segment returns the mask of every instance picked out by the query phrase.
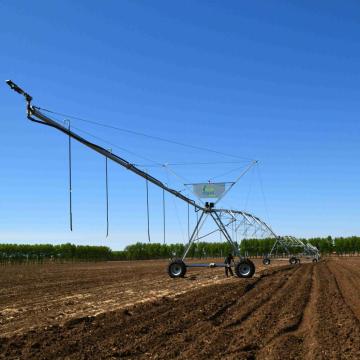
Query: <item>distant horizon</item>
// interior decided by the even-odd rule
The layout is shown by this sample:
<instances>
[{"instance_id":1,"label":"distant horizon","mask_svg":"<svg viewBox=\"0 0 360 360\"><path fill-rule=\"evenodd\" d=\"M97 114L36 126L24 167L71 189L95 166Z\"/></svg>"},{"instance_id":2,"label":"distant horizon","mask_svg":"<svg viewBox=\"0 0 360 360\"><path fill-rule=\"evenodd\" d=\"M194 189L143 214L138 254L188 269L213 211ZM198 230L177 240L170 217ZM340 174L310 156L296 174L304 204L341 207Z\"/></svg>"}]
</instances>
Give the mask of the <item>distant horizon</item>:
<instances>
[{"instance_id":1,"label":"distant horizon","mask_svg":"<svg viewBox=\"0 0 360 360\"><path fill-rule=\"evenodd\" d=\"M48 242L37 242L29 243L18 241L20 242L6 242L0 241L0 245L54 245L52 246L59 245L63 245L67 244L83 246L104 246L108 247L113 251L123 251L127 247L138 243L146 245L148 244L171 245L185 244L181 242L168 242L164 243L160 242L144 242L138 241L132 242L126 245L120 249L116 249L109 246L105 244L75 243L67 242L58 242L54 243ZM360 238L360 235L342 236L338 236L334 237L330 236L318 237L300 238L303 240L326 239L331 238L332 240L336 239L345 238L345 239L352 238ZM208 243L226 243L226 241L212 241ZM199 241L202 242L208 242L206 241ZM259 239L260 241L263 239ZM245 240L247 239L242 239Z\"/></svg>"}]
</instances>

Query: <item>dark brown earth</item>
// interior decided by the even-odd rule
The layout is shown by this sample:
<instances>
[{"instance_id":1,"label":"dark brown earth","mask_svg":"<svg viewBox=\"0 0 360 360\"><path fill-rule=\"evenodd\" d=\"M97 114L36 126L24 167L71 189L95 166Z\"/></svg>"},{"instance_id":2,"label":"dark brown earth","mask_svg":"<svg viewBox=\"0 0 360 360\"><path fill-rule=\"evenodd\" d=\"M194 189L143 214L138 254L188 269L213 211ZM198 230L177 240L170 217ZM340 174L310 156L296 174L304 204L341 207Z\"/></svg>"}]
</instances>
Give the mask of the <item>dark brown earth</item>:
<instances>
[{"instance_id":1,"label":"dark brown earth","mask_svg":"<svg viewBox=\"0 0 360 360\"><path fill-rule=\"evenodd\" d=\"M130 306L134 304L155 300L164 296L170 297L200 287L225 282L223 269L193 269L189 270L186 277L179 282L168 277L166 273L167 260L163 260L157 261L117 262L85 263L7 266L0 266L0 335L10 335L23 332L36 327L64 323L69 319L98 314ZM260 262L256 261L257 273L265 268ZM285 262L277 261L271 266L277 266Z\"/></svg>"},{"instance_id":2,"label":"dark brown earth","mask_svg":"<svg viewBox=\"0 0 360 360\"><path fill-rule=\"evenodd\" d=\"M39 359L115 359L120 358L145 359L360 359L360 259L324 259L316 264L272 266L266 270L261 269L253 279L224 279L221 270L203 270L189 271L187 279L168 279L163 271L164 263L154 262L128 263L129 269L128 287L139 294L126 304L119 299L118 308L113 304L108 308L102 304L93 313L90 304L81 306L82 302L91 302L103 293L107 300L110 295L106 295L109 287L114 296L116 285L124 290L124 279L115 284L116 275L119 264L111 264L111 272L104 263L104 274L99 269L92 275L98 274L97 281L92 282L90 274L82 277L74 271L72 283L63 272L57 285L53 276L54 287L42 285L40 279L32 284L33 290L22 281L20 276L12 276L16 279L13 293L14 309L24 306L22 314L1 324L0 357L6 359L24 358ZM89 297L77 298L74 304L66 305L60 297L76 288L79 294L90 293ZM70 316L46 321L47 314L56 314L56 306ZM9 307L11 297L1 294L1 308ZM49 298L35 299L37 292L44 294L46 287L50 289ZM99 291L91 291L91 285L100 280ZM35 306L30 306L31 293L34 298ZM60 269L52 269L51 273L60 273ZM29 326L29 320L35 321L33 327ZM49 279L53 277L47 274L42 280ZM7 290L12 291L10 279ZM44 315L40 316L41 303ZM136 272L142 273L142 277L137 277ZM4 289L5 280L0 280ZM31 275L23 274L24 279ZM36 277L34 269L31 276ZM154 293L149 292L152 285ZM54 298L57 291L59 299ZM90 267L99 265L81 265ZM84 275L92 271L84 271Z\"/></svg>"}]
</instances>

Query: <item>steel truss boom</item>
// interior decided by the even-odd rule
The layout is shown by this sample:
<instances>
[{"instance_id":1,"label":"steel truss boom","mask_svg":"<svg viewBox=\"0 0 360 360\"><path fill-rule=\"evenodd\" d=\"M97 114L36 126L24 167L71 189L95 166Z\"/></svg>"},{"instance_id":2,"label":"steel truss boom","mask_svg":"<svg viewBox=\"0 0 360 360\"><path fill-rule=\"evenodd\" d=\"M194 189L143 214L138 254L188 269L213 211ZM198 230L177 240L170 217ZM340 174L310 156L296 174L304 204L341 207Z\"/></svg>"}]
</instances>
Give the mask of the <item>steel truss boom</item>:
<instances>
[{"instance_id":1,"label":"steel truss boom","mask_svg":"<svg viewBox=\"0 0 360 360\"><path fill-rule=\"evenodd\" d=\"M152 183L198 209L199 210L206 210L206 208L197 204L196 202L179 192L166 186L164 183L147 173L143 171L131 163L117 155L98 145L87 140L73 131L65 127L58 122L45 115L35 106L31 105L32 97L10 80L7 80L7 84L14 90L25 97L27 104L27 116L29 120L45 125L53 127L95 151L112 160L116 163L122 166Z\"/></svg>"},{"instance_id":2,"label":"steel truss boom","mask_svg":"<svg viewBox=\"0 0 360 360\"><path fill-rule=\"evenodd\" d=\"M218 209L213 209L214 212L222 213L226 213L233 217L234 217L235 214L240 215L247 220L251 219L261 227L264 227L272 236L277 237L277 236L270 226L263 221L259 218L249 213L242 211L238 210Z\"/></svg>"},{"instance_id":3,"label":"steel truss boom","mask_svg":"<svg viewBox=\"0 0 360 360\"><path fill-rule=\"evenodd\" d=\"M217 209L205 207L198 204L193 200L176 190L170 188L156 178L121 157L106 149L98 145L87 140L73 131L47 116L42 113L39 108L31 104L33 98L16 84L10 80L6 81L10 88L12 89L25 97L27 104L27 116L29 120L45 125L53 127L95 151L108 158L159 187L184 201L190 205L194 206L197 210L201 210L207 212L229 213L238 214L250 218L266 227L274 236L276 236L269 226L257 217L249 213L237 210ZM241 177L251 167L258 162L254 161L249 166L242 174Z\"/></svg>"}]
</instances>

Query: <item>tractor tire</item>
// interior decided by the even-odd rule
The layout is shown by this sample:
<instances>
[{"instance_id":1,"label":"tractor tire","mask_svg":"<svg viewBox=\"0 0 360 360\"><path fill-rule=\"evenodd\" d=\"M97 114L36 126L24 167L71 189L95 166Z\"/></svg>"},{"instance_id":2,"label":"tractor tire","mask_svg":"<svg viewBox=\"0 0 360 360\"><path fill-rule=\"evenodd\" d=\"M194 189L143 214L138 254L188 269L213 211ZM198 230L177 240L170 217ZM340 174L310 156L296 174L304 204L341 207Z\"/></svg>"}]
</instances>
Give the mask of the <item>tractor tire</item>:
<instances>
[{"instance_id":1,"label":"tractor tire","mask_svg":"<svg viewBox=\"0 0 360 360\"><path fill-rule=\"evenodd\" d=\"M167 271L168 271L168 275L172 278L175 278L184 277L187 269L185 263L180 259L175 259L169 263Z\"/></svg>"},{"instance_id":2,"label":"tractor tire","mask_svg":"<svg viewBox=\"0 0 360 360\"><path fill-rule=\"evenodd\" d=\"M297 259L295 257L291 257L289 260L289 263L293 265L297 263Z\"/></svg>"},{"instance_id":3,"label":"tractor tire","mask_svg":"<svg viewBox=\"0 0 360 360\"><path fill-rule=\"evenodd\" d=\"M262 262L263 262L264 265L270 265L271 261L269 258L264 258Z\"/></svg>"},{"instance_id":4,"label":"tractor tire","mask_svg":"<svg viewBox=\"0 0 360 360\"><path fill-rule=\"evenodd\" d=\"M255 271L255 267L254 263L250 260L249 259L245 259L243 260L242 260L235 265L235 271L236 275L240 278L250 278L254 275Z\"/></svg>"},{"instance_id":5,"label":"tractor tire","mask_svg":"<svg viewBox=\"0 0 360 360\"><path fill-rule=\"evenodd\" d=\"M300 264L300 258L296 258L296 263L299 264Z\"/></svg>"},{"instance_id":6,"label":"tractor tire","mask_svg":"<svg viewBox=\"0 0 360 360\"><path fill-rule=\"evenodd\" d=\"M318 261L318 259L314 258L312 261L313 263L317 263Z\"/></svg>"}]
</instances>

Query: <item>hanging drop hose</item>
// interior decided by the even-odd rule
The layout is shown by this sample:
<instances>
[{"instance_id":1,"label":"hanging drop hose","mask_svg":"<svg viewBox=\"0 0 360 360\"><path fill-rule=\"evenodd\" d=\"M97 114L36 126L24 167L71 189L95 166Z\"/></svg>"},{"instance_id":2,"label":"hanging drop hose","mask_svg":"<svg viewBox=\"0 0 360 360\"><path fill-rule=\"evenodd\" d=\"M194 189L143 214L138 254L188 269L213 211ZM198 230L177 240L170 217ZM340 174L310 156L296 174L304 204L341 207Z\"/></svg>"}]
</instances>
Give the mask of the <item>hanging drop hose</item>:
<instances>
[{"instance_id":1,"label":"hanging drop hose","mask_svg":"<svg viewBox=\"0 0 360 360\"><path fill-rule=\"evenodd\" d=\"M109 233L109 200L108 181L108 159L109 158L105 157L105 177L106 195L106 237L108 237Z\"/></svg>"},{"instance_id":2,"label":"hanging drop hose","mask_svg":"<svg viewBox=\"0 0 360 360\"><path fill-rule=\"evenodd\" d=\"M70 231L74 230L73 229L72 209L72 157L71 138L70 133L71 127L70 120L67 120L68 124L69 133L68 140L68 156L69 176L69 213L70 227Z\"/></svg>"},{"instance_id":3,"label":"hanging drop hose","mask_svg":"<svg viewBox=\"0 0 360 360\"><path fill-rule=\"evenodd\" d=\"M150 231L150 221L149 204L149 194L148 183L148 179L146 179L146 194L147 212L147 228L148 238L148 242L151 242Z\"/></svg>"},{"instance_id":4,"label":"hanging drop hose","mask_svg":"<svg viewBox=\"0 0 360 360\"><path fill-rule=\"evenodd\" d=\"M165 200L165 191L163 188L163 199L162 197L163 203L163 242L165 245L166 239L166 217Z\"/></svg>"}]
</instances>

